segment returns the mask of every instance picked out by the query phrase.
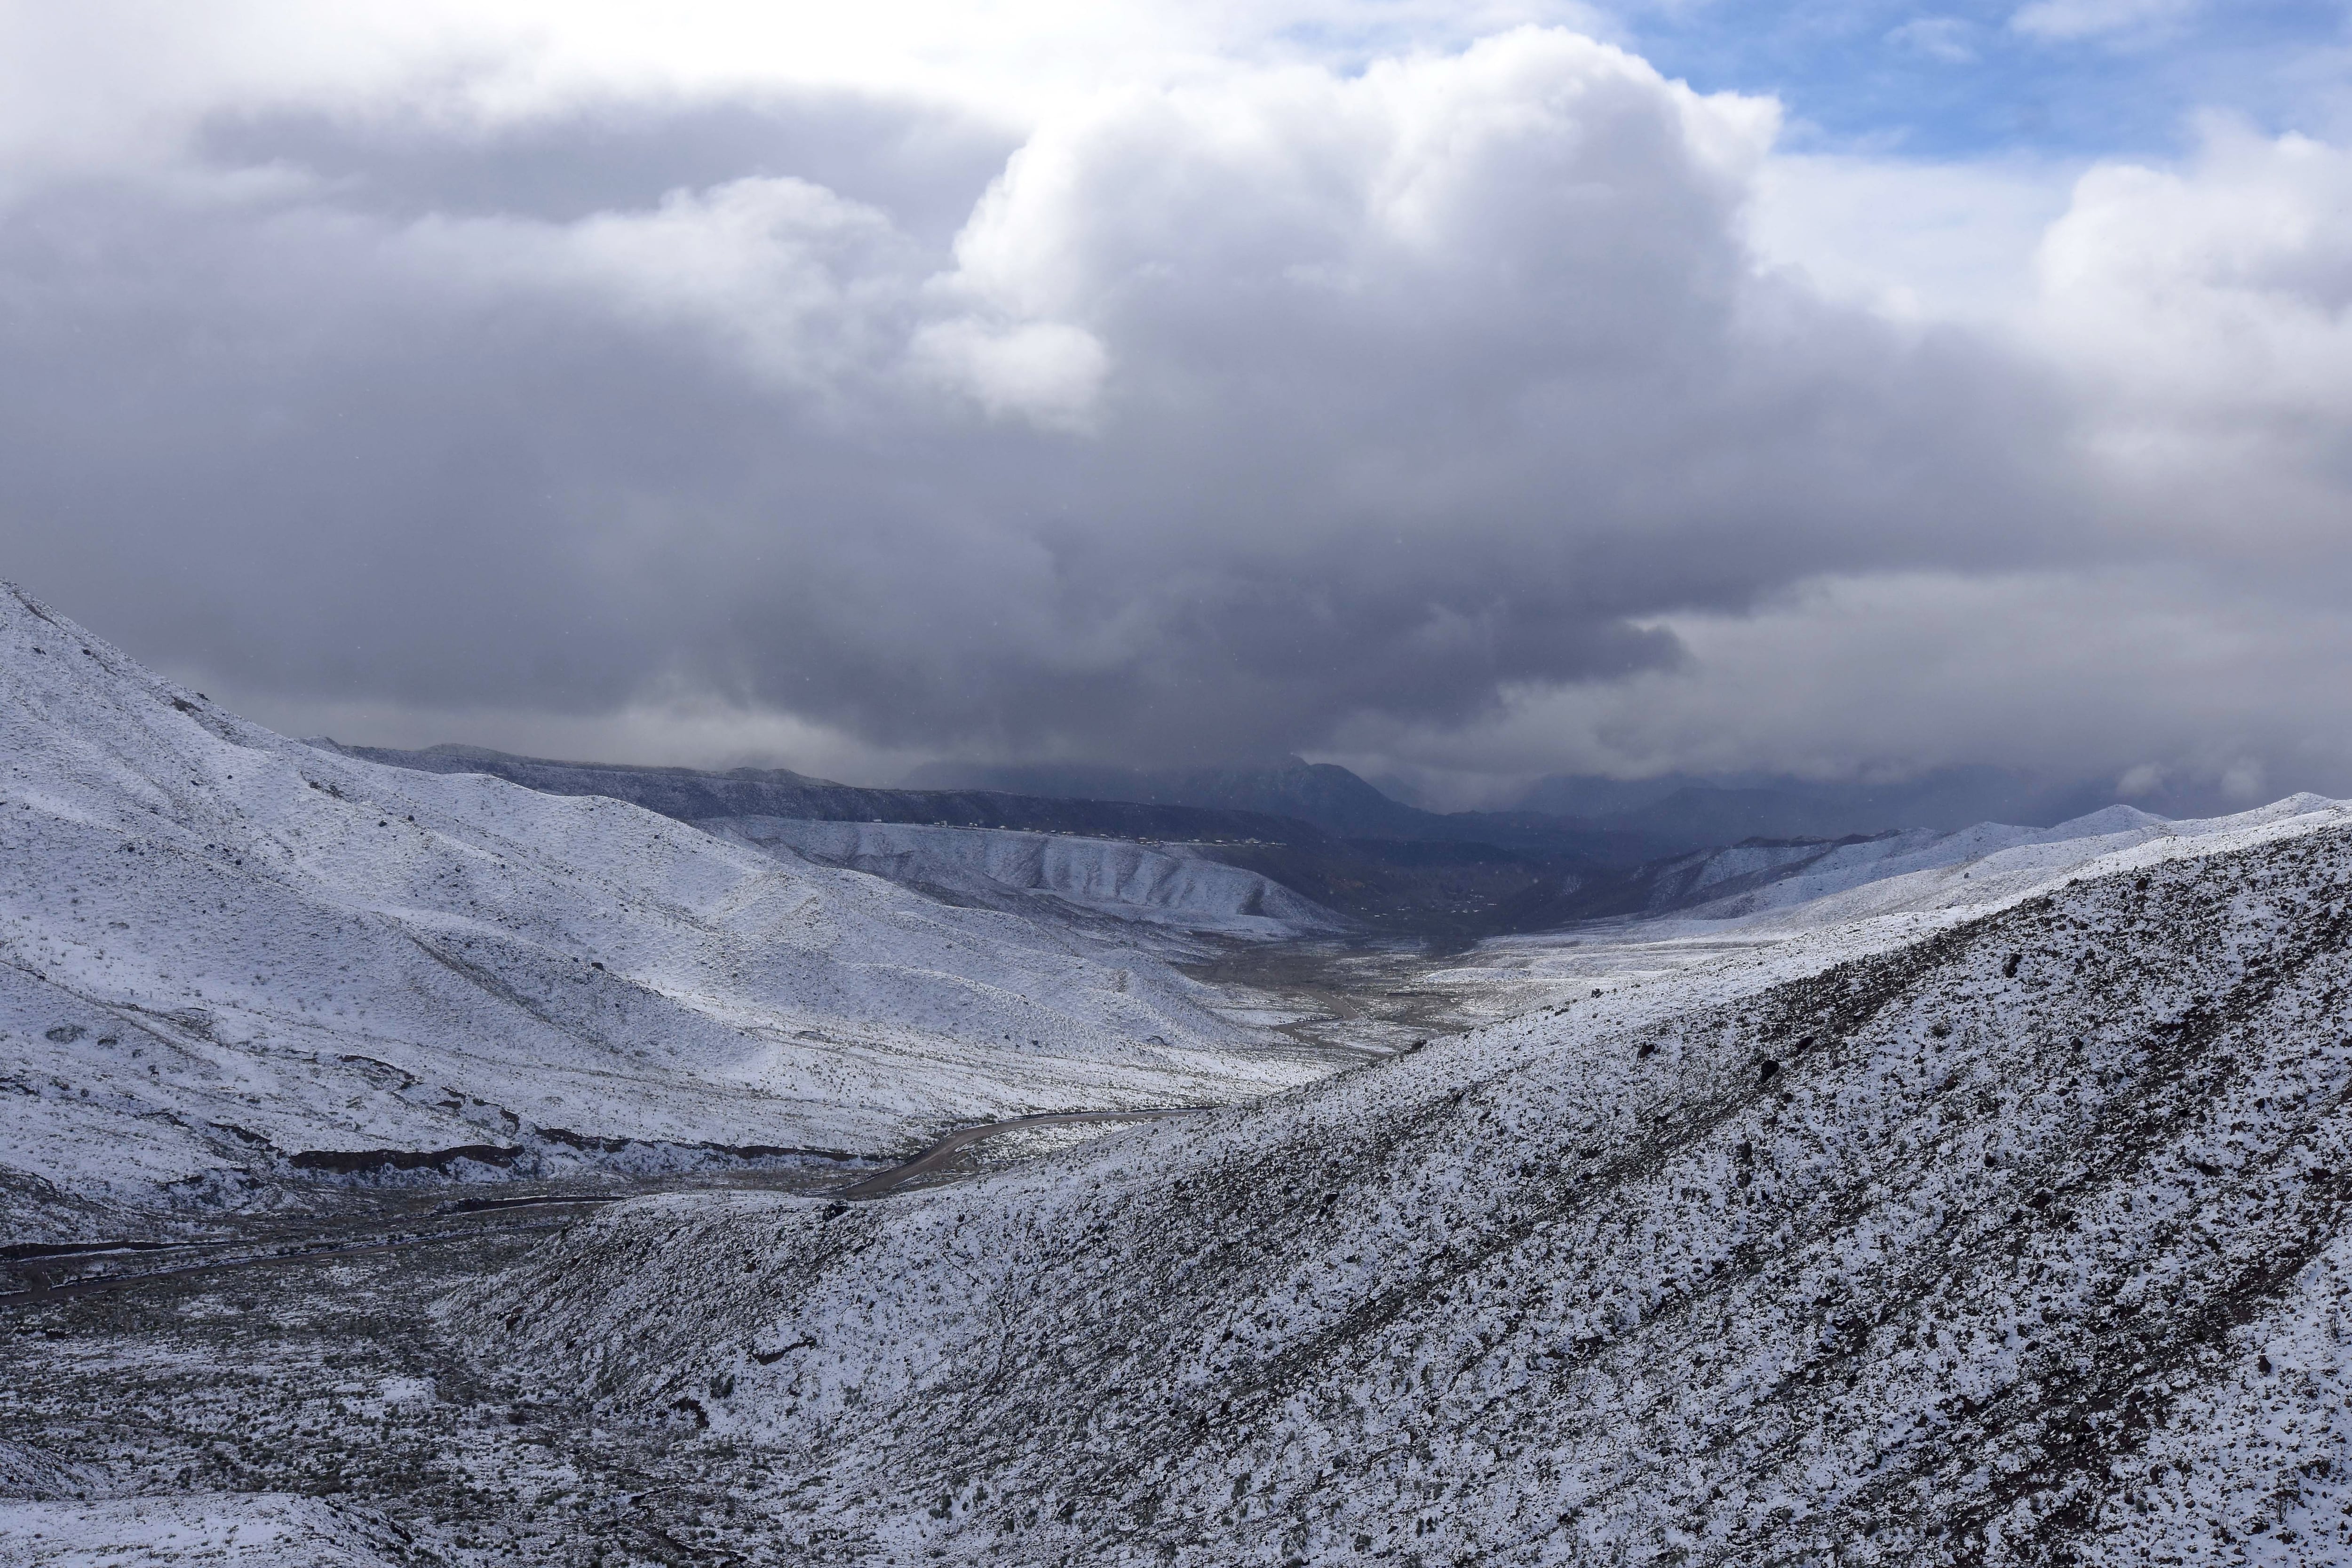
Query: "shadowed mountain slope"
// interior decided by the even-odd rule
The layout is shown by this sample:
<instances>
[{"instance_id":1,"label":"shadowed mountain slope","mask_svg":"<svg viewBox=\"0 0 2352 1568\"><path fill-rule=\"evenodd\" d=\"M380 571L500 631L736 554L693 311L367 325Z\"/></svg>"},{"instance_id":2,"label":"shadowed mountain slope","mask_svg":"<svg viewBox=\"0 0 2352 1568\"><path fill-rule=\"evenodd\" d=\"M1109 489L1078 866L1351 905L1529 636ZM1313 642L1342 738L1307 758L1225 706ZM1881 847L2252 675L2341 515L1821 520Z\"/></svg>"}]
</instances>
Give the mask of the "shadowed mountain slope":
<instances>
[{"instance_id":1,"label":"shadowed mountain slope","mask_svg":"<svg viewBox=\"0 0 2352 1568\"><path fill-rule=\"evenodd\" d=\"M1587 861L1628 863L1682 846L1591 822L1527 811L1436 813L1400 803L1346 768L1292 757L1276 765L1150 770L1067 764L929 763L909 779L927 785L1004 790L1060 798L1139 802L1199 808L1265 812L1305 820L1342 840L1485 844L1531 854Z\"/></svg>"},{"instance_id":2,"label":"shadowed mountain slope","mask_svg":"<svg viewBox=\"0 0 2352 1568\"><path fill-rule=\"evenodd\" d=\"M2002 769L1981 765L1942 768L1911 779L1876 784L1765 777L1696 778L1677 774L1637 782L1562 775L1538 781L1520 796L1517 808L1580 817L1689 847L1733 843L1750 837L1839 837L1924 828L1948 832L1987 820L2044 826L2094 811L2116 800L2113 788L2087 783L2053 784Z\"/></svg>"},{"instance_id":3,"label":"shadowed mountain slope","mask_svg":"<svg viewBox=\"0 0 2352 1568\"><path fill-rule=\"evenodd\" d=\"M1080 764L989 764L945 763L929 763L909 775L908 783L933 788L979 788L1061 798L1078 798L1266 812L1308 821L1339 837L1441 838L1450 837L1442 816L1399 803L1346 768L1290 758L1274 765L1150 770Z\"/></svg>"}]
</instances>

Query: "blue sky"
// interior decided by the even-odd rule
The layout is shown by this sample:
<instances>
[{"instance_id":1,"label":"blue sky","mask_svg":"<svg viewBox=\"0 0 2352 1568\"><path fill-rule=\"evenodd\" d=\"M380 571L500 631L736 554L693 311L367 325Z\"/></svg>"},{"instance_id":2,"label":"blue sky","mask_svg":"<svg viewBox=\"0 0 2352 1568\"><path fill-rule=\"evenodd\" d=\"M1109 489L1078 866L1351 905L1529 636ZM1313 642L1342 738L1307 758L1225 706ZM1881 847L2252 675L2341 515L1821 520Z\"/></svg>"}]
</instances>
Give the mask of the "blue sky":
<instances>
[{"instance_id":1,"label":"blue sky","mask_svg":"<svg viewBox=\"0 0 2352 1568\"><path fill-rule=\"evenodd\" d=\"M1795 150L1864 150L1935 161L2024 153L2061 158L2111 155L2163 156L2189 143L2198 115L2220 110L2268 132L2339 132L2352 109L2345 89L2352 42L2346 5L2289 0L2168 4L2163 0L2064 0L2039 6L2002 3L1924 6L1886 0L1757 0L1757 4L1663 4L1619 8L1628 42L1662 69L1703 89L1774 93L1790 113L1787 145Z\"/></svg>"}]
</instances>

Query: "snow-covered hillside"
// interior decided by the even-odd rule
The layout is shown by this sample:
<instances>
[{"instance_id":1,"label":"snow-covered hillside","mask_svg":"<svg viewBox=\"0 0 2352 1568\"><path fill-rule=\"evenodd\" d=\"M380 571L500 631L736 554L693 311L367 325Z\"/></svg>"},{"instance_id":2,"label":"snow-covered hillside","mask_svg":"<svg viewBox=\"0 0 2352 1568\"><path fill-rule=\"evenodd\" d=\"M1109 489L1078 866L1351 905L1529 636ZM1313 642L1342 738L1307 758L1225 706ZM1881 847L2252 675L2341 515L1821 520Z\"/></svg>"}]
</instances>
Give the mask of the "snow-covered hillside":
<instances>
[{"instance_id":1,"label":"snow-covered hillside","mask_svg":"<svg viewBox=\"0 0 2352 1568\"><path fill-rule=\"evenodd\" d=\"M16 1568L185 1568L197 1564L235 1564L236 1568L389 1568L407 1558L399 1533L373 1519L316 1498L262 1493L215 1493L194 1496L127 1498L96 1501L47 1502L0 1499L0 1559Z\"/></svg>"},{"instance_id":2,"label":"snow-covered hillside","mask_svg":"<svg viewBox=\"0 0 2352 1568\"><path fill-rule=\"evenodd\" d=\"M469 1160L475 1173L588 1157L660 1166L712 1146L893 1151L943 1121L1035 1110L1226 1101L1312 1078L1323 1068L1272 1050L1210 1008L1216 996L1150 957L993 910L950 908L873 878L724 840L617 801L543 795L494 779L381 766L283 739L157 677L12 588L0 596L0 1194L12 1240L73 1232L89 1204L220 1196L278 1173Z\"/></svg>"},{"instance_id":3,"label":"snow-covered hillside","mask_svg":"<svg viewBox=\"0 0 2352 1568\"><path fill-rule=\"evenodd\" d=\"M2042 829L1988 822L1951 832L1918 829L1842 841L1755 842L1696 853L1643 868L1645 916L1714 921L1738 921L1773 929L1803 929L1883 913L1987 906L2054 883L2111 856L2144 846L2158 846L2157 855L2200 853L2267 825L2343 809L2340 803L2304 793L2235 816L2172 821L2120 805Z\"/></svg>"},{"instance_id":4,"label":"snow-covered hillside","mask_svg":"<svg viewBox=\"0 0 2352 1568\"><path fill-rule=\"evenodd\" d=\"M739 817L698 822L706 830L765 847L782 847L801 859L866 872L956 901L1056 921L1078 912L1180 931L1263 940L1337 934L1349 929L1349 921L1261 875L1207 858L1181 845L1149 846L1123 840L995 829L763 817Z\"/></svg>"},{"instance_id":5,"label":"snow-covered hillside","mask_svg":"<svg viewBox=\"0 0 2352 1568\"><path fill-rule=\"evenodd\" d=\"M1970 918L1824 927L1664 978L1541 1010L1253 1107L1129 1132L972 1185L856 1206L769 1195L648 1200L606 1212L450 1309L487 1357L625 1415L773 1451L770 1485L739 1491L797 1561L1069 1563L2342 1562L2352 1550L2352 828L2333 812L2298 812L2234 833L2131 847L2073 881Z\"/></svg>"}]
</instances>

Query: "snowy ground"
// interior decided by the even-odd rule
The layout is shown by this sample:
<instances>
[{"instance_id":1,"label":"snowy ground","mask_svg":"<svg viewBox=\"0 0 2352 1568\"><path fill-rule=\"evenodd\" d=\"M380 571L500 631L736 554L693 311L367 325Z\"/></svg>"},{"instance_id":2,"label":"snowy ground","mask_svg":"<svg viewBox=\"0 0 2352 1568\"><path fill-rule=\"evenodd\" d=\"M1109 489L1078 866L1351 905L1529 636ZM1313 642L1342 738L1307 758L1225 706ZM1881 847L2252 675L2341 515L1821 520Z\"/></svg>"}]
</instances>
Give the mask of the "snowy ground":
<instances>
[{"instance_id":1,"label":"snowy ground","mask_svg":"<svg viewBox=\"0 0 2352 1568\"><path fill-rule=\"evenodd\" d=\"M232 1492L89 1502L0 1501L0 1556L21 1568L146 1568L150 1565L213 1563L247 1568L391 1568L403 1543L396 1533L360 1511L341 1510L320 1499L286 1494Z\"/></svg>"},{"instance_id":2,"label":"snowy ground","mask_svg":"<svg viewBox=\"0 0 2352 1568\"><path fill-rule=\"evenodd\" d=\"M1997 827L1701 858L1672 917L1492 943L1448 961L1335 943L1312 905L1166 847L915 827L737 820L707 832L614 802L373 765L246 725L13 593L0 596L0 1174L8 1243L174 1237L189 1248L0 1261L10 1279L151 1273L108 1289L0 1299L0 1561L36 1563L1540 1563L2343 1562L2352 1552L2352 1384L2341 1359L2352 1292L2352 809L2307 796L2205 824L2115 810L2052 830ZM855 1166L810 1151L908 1152L950 1123L1043 1111L1197 1103L1234 1107L1182 1123L1040 1131L975 1145L962 1183L855 1205L818 1194ZM331 1232L344 1251L240 1261Z\"/></svg>"},{"instance_id":3,"label":"snowy ground","mask_svg":"<svg viewBox=\"0 0 2352 1568\"><path fill-rule=\"evenodd\" d=\"M969 1184L854 1209L761 1195L628 1205L581 1224L503 1279L457 1297L450 1321L499 1366L606 1415L770 1457L773 1471L737 1495L787 1557L859 1563L1945 1563L2343 1562L2352 1545L2344 1494L2352 1142L2352 830L2329 808L2131 845L2062 870L2074 881L1971 916L1928 905L1669 966L1254 1107L1129 1132Z\"/></svg>"},{"instance_id":4,"label":"snowy ground","mask_svg":"<svg viewBox=\"0 0 2352 1568\"><path fill-rule=\"evenodd\" d=\"M352 1562L461 1563L1819 1562L2342 1562L2347 1498L2345 1092L2352 1083L2352 850L2336 813L2304 811L2136 846L2000 906L1896 910L1817 929L1697 926L1664 942L1517 944L1475 955L1443 985L1395 968L1363 974L1493 1012L1488 1026L1202 1125L1118 1129L962 1185L863 1205L709 1189L621 1206L538 1247L535 1233L157 1283L11 1310L0 1321L0 1550L37 1562L204 1561L154 1531L268 1515L290 1531L338 1521Z\"/></svg>"},{"instance_id":5,"label":"snowy ground","mask_svg":"<svg viewBox=\"0 0 2352 1568\"><path fill-rule=\"evenodd\" d=\"M763 1149L900 1151L954 1121L1044 1110L1229 1102L1313 1079L1334 1064L1217 1010L1234 998L1174 971L1156 950L996 910L951 907L877 879L719 837L614 801L546 795L494 780L383 767L287 741L163 680L12 590L0 604L0 1208L16 1239L122 1233L121 1209L254 1201L299 1176L401 1177L397 1157L435 1156L412 1179L544 1173L586 1163L654 1173Z\"/></svg>"},{"instance_id":6,"label":"snowy ground","mask_svg":"<svg viewBox=\"0 0 2352 1568\"><path fill-rule=\"evenodd\" d=\"M0 1307L0 1558L11 1567L147 1568L147 1564L219 1563L243 1568L489 1568L493 1565L677 1564L719 1561L740 1477L763 1468L761 1458L596 1420L591 1413L471 1365L433 1327L429 1303L461 1282L519 1258L541 1235L485 1229L471 1241L167 1279L101 1294Z\"/></svg>"}]
</instances>

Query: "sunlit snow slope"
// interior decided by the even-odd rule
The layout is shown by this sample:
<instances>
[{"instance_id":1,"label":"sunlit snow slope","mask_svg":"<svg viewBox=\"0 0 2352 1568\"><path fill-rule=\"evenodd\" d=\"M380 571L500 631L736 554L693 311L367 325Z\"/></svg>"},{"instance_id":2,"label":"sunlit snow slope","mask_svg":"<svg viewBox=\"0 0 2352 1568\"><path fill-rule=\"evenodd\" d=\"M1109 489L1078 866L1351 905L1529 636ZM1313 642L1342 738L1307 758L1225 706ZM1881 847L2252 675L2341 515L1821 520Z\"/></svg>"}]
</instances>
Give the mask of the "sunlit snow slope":
<instances>
[{"instance_id":1,"label":"sunlit snow slope","mask_svg":"<svg viewBox=\"0 0 2352 1568\"><path fill-rule=\"evenodd\" d=\"M1316 1067L1253 1049L1253 1038L1202 1005L1210 995L1159 962L992 910L950 908L876 879L734 843L616 801L544 795L492 779L388 768L306 746L226 714L10 588L0 595L0 1180L13 1240L73 1228L85 1200L220 1199L257 1181L469 1150L475 1173L587 1157L659 1165L710 1146L888 1151L941 1121L1029 1110L1226 1100L1314 1076Z\"/></svg>"},{"instance_id":2,"label":"sunlit snow slope","mask_svg":"<svg viewBox=\"0 0 2352 1568\"><path fill-rule=\"evenodd\" d=\"M2304 793L2242 814L2209 819L2170 820L2120 805L2045 828L1987 823L1951 832L1917 829L1833 843L1814 841L1754 842L1699 852L1642 868L1650 917L1739 923L1759 930L1799 930L1891 912L1958 910L1988 905L2053 884L2104 858L2147 845L2157 857L2203 852L2265 825L2341 811L2342 804Z\"/></svg>"},{"instance_id":3,"label":"sunlit snow slope","mask_svg":"<svg viewBox=\"0 0 2352 1568\"><path fill-rule=\"evenodd\" d=\"M2239 815L2173 821L2119 805L2044 829L1988 823L1949 833L1919 830L1841 843L1752 843L1684 858L1654 868L1661 912L1488 942L1457 967L1428 979L1483 994L1491 1010L1520 1010L1599 985L1610 989L1728 962L1801 938L1848 950L1908 940L2084 878L2239 849L2331 826L2352 826L2352 805L2304 793Z\"/></svg>"},{"instance_id":4,"label":"sunlit snow slope","mask_svg":"<svg viewBox=\"0 0 2352 1568\"><path fill-rule=\"evenodd\" d=\"M2352 829L2338 812L2305 812L2079 867L2081 879L1889 945L1886 924L1803 933L1710 967L1527 1015L1250 1108L1118 1136L972 1185L853 1206L763 1195L629 1205L581 1226L452 1310L490 1358L625 1413L775 1451L774 1490L755 1498L805 1561L1067 1563L2343 1563L2352 1552Z\"/></svg>"}]
</instances>

